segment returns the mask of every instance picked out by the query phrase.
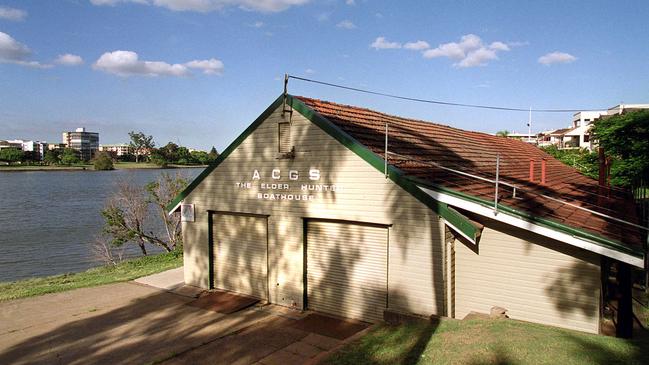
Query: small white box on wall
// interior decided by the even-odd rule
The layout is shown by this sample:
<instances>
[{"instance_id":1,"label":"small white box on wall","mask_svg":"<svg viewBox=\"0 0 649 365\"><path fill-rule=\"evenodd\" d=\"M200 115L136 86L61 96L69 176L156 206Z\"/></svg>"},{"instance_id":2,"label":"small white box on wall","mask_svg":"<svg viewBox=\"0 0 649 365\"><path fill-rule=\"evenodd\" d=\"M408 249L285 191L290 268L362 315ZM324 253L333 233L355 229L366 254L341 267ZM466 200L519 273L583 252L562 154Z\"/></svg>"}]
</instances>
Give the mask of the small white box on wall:
<instances>
[{"instance_id":1,"label":"small white box on wall","mask_svg":"<svg viewBox=\"0 0 649 365\"><path fill-rule=\"evenodd\" d=\"M195 220L194 208L194 204L181 204L181 221L184 222L194 222Z\"/></svg>"}]
</instances>

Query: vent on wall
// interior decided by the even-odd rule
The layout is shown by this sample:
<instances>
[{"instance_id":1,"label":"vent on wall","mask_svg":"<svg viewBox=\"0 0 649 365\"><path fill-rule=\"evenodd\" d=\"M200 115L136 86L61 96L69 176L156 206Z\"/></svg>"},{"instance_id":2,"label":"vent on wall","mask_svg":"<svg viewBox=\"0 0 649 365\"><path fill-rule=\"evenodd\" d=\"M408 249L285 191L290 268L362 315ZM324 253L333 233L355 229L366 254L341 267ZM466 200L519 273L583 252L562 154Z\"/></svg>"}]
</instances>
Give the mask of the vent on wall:
<instances>
[{"instance_id":1,"label":"vent on wall","mask_svg":"<svg viewBox=\"0 0 649 365\"><path fill-rule=\"evenodd\" d=\"M290 153L292 149L290 134L290 123L286 122L281 122L283 123L278 123L278 152L283 154Z\"/></svg>"}]
</instances>

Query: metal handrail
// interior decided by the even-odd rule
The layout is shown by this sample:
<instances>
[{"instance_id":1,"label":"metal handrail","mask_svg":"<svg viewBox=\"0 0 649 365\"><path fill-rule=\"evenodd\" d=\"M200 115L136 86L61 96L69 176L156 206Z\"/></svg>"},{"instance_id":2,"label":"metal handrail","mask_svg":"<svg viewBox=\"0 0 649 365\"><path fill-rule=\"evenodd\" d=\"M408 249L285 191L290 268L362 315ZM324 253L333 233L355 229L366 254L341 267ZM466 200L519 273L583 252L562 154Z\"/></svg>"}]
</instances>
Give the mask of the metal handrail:
<instances>
[{"instance_id":1,"label":"metal handrail","mask_svg":"<svg viewBox=\"0 0 649 365\"><path fill-rule=\"evenodd\" d=\"M536 192L528 188L521 187L514 184L502 181L498 178L495 180L457 170L452 168L447 167L435 162L425 161L416 159L393 152L388 152L390 154L398 156L408 160L430 165L464 176L487 182L496 184L496 194L499 184L523 191L563 204L591 213L595 215L634 227L645 231L649 231L649 228L603 213L563 200L544 194ZM497 170L499 170L499 153L497 156ZM495 212L497 212L497 194L496 196ZM497 177L499 172L497 171Z\"/></svg>"}]
</instances>

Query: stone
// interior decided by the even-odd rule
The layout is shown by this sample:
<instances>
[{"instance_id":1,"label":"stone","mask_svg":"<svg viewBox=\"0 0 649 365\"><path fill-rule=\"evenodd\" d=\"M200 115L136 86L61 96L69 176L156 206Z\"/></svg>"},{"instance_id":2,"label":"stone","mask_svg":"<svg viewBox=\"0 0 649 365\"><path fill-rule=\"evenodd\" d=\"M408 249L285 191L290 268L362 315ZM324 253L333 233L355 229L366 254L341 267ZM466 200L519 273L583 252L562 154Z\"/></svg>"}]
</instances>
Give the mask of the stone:
<instances>
[{"instance_id":1,"label":"stone","mask_svg":"<svg viewBox=\"0 0 649 365\"><path fill-rule=\"evenodd\" d=\"M501 307L495 306L491 308L489 317L492 319L503 319L510 318L506 315L507 309Z\"/></svg>"}]
</instances>

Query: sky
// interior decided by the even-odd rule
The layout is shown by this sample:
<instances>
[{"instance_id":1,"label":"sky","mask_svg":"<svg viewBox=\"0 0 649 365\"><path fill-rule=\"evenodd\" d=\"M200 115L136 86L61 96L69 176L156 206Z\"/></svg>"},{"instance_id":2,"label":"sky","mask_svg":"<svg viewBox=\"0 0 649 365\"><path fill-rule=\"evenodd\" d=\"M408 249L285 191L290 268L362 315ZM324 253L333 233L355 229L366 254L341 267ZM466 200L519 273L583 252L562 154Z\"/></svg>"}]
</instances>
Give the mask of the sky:
<instances>
[{"instance_id":1,"label":"sky","mask_svg":"<svg viewBox=\"0 0 649 365\"><path fill-rule=\"evenodd\" d=\"M622 103L649 103L649 1L449 1L289 0L0 0L0 139L20 138L60 142L62 131L83 127L100 134L100 144L128 142L128 131L140 131L154 136L157 146L172 142L194 148L223 150L282 93L284 73L342 85L416 98L506 107L544 109L604 109ZM527 132L528 113L484 110L407 102L290 80L288 93L370 108L391 114L436 122L464 129L493 133L500 130ZM534 132L569 126L571 113L531 113Z\"/></svg>"}]
</instances>

